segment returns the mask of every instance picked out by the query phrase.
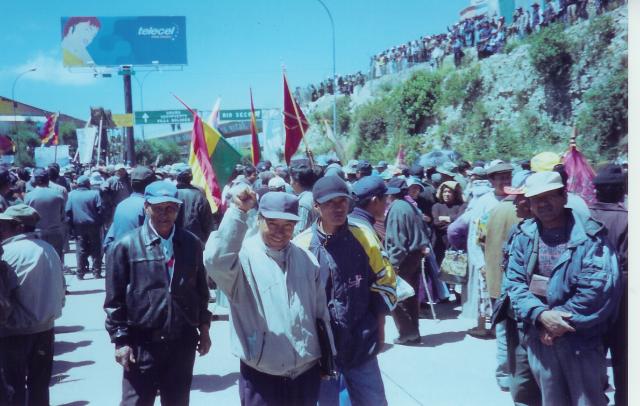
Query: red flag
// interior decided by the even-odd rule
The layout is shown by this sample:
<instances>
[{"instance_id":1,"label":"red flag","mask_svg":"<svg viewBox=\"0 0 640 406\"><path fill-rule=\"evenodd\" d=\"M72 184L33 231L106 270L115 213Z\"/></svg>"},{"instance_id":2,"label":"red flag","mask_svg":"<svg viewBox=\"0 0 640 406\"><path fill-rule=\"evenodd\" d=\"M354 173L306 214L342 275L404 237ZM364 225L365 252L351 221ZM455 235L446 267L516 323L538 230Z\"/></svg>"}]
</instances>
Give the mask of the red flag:
<instances>
[{"instance_id":1,"label":"red flag","mask_svg":"<svg viewBox=\"0 0 640 406\"><path fill-rule=\"evenodd\" d=\"M284 157L288 166L290 163L291 157L295 154L303 137L309 126L307 120L302 111L290 92L285 74L283 72L284 84L284 114L285 138L285 144Z\"/></svg>"},{"instance_id":2,"label":"red flag","mask_svg":"<svg viewBox=\"0 0 640 406\"><path fill-rule=\"evenodd\" d=\"M41 143L42 145L46 145L50 141L52 141L54 145L58 145L58 113L51 113L47 118L45 124L44 124L40 133Z\"/></svg>"},{"instance_id":3,"label":"red flag","mask_svg":"<svg viewBox=\"0 0 640 406\"><path fill-rule=\"evenodd\" d=\"M258 135L256 119L252 93L250 88L251 110L251 118L250 122L251 136L251 153L253 165L256 166L260 161L261 156Z\"/></svg>"},{"instance_id":4,"label":"red flag","mask_svg":"<svg viewBox=\"0 0 640 406\"><path fill-rule=\"evenodd\" d=\"M567 184L567 190L579 195L590 205L596 201L594 187L592 182L595 175L594 171L583 154L579 151L575 145L571 145L569 149L563 158L564 167L568 177Z\"/></svg>"}]
</instances>

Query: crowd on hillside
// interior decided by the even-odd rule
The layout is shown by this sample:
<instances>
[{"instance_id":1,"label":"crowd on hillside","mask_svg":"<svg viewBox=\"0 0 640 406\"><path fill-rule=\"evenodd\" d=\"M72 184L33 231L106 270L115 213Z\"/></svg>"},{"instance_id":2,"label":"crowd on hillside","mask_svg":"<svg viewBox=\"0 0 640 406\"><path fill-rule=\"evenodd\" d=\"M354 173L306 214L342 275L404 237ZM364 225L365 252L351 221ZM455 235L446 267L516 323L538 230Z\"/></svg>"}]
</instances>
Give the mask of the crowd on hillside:
<instances>
[{"instance_id":1,"label":"crowd on hillside","mask_svg":"<svg viewBox=\"0 0 640 406\"><path fill-rule=\"evenodd\" d=\"M213 288L217 304L229 307L233 352L239 359L241 404L337 405L340 396L348 396L353 404L386 404L385 390L376 356L386 341L399 345L418 345L430 333L419 328L419 318L429 316L429 306L461 303L463 316L477 322L467 333L476 338L497 340L496 383L501 390L510 391L516 404L607 404L607 350L611 355L616 404L626 404L627 332L627 167L611 163L598 169L595 178L584 183L585 168L552 152L543 152L527 160L512 162L501 160L468 162L457 156L430 162L428 166L329 160L298 160L289 165L237 165L214 208L202 189L192 185L192 169L184 163L161 168L114 166L61 170L55 163L46 168L0 168L0 377L0 404L50 404L48 392L53 358L54 324L65 304L65 278L105 278L106 329L114 346L115 359L123 368L122 404L152 404L158 392L164 404L188 404L195 353L206 354L211 347L209 301ZM62 263L71 241L75 241L77 264L73 269ZM385 320L393 320L399 335L388 341L383 335Z\"/></svg>"},{"instance_id":2,"label":"crowd on hillside","mask_svg":"<svg viewBox=\"0 0 640 406\"><path fill-rule=\"evenodd\" d=\"M366 81L403 71L417 64L428 64L433 70L441 67L445 56L452 55L456 67L460 66L465 53L474 49L479 60L504 51L507 41L511 38L521 39L559 21L566 26L573 24L579 20L589 18L588 6L591 1L596 15L625 0L541 0L543 7L537 2L532 3L530 9L520 7L516 8L510 25L505 24L505 17L489 16L484 14L462 20L447 28L447 33L429 35L389 48L370 58L368 75L359 72L354 75L338 76L338 94L349 95L364 85ZM333 78L329 77L317 85L311 84L305 87L297 87L295 96L300 103L314 102L326 94L334 94ZM349 83L346 86L339 83Z\"/></svg>"}]
</instances>

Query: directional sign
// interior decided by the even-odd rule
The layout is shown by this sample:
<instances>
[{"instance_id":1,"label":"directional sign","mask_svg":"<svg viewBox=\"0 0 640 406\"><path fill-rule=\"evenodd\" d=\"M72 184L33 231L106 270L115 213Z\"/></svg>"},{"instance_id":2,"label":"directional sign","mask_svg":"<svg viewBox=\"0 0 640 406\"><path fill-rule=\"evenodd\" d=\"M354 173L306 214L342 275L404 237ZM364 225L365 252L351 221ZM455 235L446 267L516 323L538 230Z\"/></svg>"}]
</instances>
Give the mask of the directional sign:
<instances>
[{"instance_id":1,"label":"directional sign","mask_svg":"<svg viewBox=\"0 0 640 406\"><path fill-rule=\"evenodd\" d=\"M141 111L135 112L135 124L176 124L189 123L193 121L192 113L187 110L164 110L160 111Z\"/></svg>"},{"instance_id":2,"label":"directional sign","mask_svg":"<svg viewBox=\"0 0 640 406\"><path fill-rule=\"evenodd\" d=\"M219 115L219 119L223 121L243 121L251 119L251 109L245 109L243 110L220 110ZM256 119L262 119L262 110L256 109L255 111Z\"/></svg>"},{"instance_id":3,"label":"directional sign","mask_svg":"<svg viewBox=\"0 0 640 406\"><path fill-rule=\"evenodd\" d=\"M250 126L250 122L246 121L234 121L236 122L223 123L218 125L218 129L225 138L227 138L244 135L251 134ZM262 120L257 121L258 132L262 132Z\"/></svg>"}]
</instances>

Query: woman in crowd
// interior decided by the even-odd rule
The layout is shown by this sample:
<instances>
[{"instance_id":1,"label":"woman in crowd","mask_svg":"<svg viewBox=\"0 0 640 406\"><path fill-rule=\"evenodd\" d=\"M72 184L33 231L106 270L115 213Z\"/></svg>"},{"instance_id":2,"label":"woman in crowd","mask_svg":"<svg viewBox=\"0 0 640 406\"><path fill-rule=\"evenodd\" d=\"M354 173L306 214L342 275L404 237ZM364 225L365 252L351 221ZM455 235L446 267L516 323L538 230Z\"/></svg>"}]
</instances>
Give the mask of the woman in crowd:
<instances>
[{"instance_id":1,"label":"woman in crowd","mask_svg":"<svg viewBox=\"0 0 640 406\"><path fill-rule=\"evenodd\" d=\"M437 190L436 195L438 202L432 208L433 224L435 233L434 252L438 265L442 263L446 250L449 246L447 235L447 230L450 224L458 218L464 211L466 206L463 201L462 194L462 189L459 183L454 181L448 181L441 184Z\"/></svg>"}]
</instances>

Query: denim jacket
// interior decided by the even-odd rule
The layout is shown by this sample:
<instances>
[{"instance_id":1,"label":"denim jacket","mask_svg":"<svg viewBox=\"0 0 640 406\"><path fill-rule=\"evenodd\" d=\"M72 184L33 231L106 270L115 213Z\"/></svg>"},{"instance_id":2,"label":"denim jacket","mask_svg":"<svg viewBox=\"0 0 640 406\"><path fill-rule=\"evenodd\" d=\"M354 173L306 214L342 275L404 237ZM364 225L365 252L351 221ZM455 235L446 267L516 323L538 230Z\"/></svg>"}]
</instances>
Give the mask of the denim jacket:
<instances>
[{"instance_id":1,"label":"denim jacket","mask_svg":"<svg viewBox=\"0 0 640 406\"><path fill-rule=\"evenodd\" d=\"M548 283L546 303L529 291L528 287L533 274L537 268L537 255L539 243L539 225L533 218L520 223L511 245L506 273L505 288L509 296L517 318L524 322L525 333L534 339L538 338L536 323L539 316L543 311L552 309L573 314L569 322L575 329L576 333L566 333L563 337L572 342L575 347L586 348L599 345L603 334L615 319L621 294L621 282L617 259L614 252L606 242L604 229L601 224L590 218L584 222L569 209L566 209L570 215L570 236L566 251L561 255L553 270Z\"/></svg>"}]
</instances>

